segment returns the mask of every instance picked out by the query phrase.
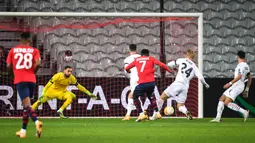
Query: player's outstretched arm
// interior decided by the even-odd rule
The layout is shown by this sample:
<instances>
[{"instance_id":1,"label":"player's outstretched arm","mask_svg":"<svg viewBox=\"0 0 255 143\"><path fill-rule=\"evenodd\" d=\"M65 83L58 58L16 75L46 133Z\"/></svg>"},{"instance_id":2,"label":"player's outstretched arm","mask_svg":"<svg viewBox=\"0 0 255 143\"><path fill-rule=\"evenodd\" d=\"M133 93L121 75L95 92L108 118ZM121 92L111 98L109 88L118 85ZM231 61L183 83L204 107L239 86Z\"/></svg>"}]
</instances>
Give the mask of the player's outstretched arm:
<instances>
[{"instance_id":1,"label":"player's outstretched arm","mask_svg":"<svg viewBox=\"0 0 255 143\"><path fill-rule=\"evenodd\" d=\"M49 88L50 87L51 87L54 82L56 82L59 78L59 73L58 73L56 74L55 74L45 86L42 93L42 96L46 93Z\"/></svg>"},{"instance_id":2,"label":"player's outstretched arm","mask_svg":"<svg viewBox=\"0 0 255 143\"><path fill-rule=\"evenodd\" d=\"M95 100L98 98L96 97L98 96L94 95L83 86L77 82L75 83L77 84L75 84L78 89L84 93L88 95L93 99Z\"/></svg>"},{"instance_id":3,"label":"player's outstretched arm","mask_svg":"<svg viewBox=\"0 0 255 143\"><path fill-rule=\"evenodd\" d=\"M168 63L167 66L171 68L171 69L177 67L176 61L172 61Z\"/></svg>"},{"instance_id":4,"label":"player's outstretched arm","mask_svg":"<svg viewBox=\"0 0 255 143\"><path fill-rule=\"evenodd\" d=\"M196 66L195 69L195 73L196 77L200 80L207 89L210 87L206 82L203 76L200 72L198 68Z\"/></svg>"},{"instance_id":5,"label":"player's outstretched arm","mask_svg":"<svg viewBox=\"0 0 255 143\"><path fill-rule=\"evenodd\" d=\"M252 82L252 77L250 71L247 75L248 80L247 85L243 93L243 97L248 98L249 90L250 87Z\"/></svg>"},{"instance_id":6,"label":"player's outstretched arm","mask_svg":"<svg viewBox=\"0 0 255 143\"><path fill-rule=\"evenodd\" d=\"M153 59L154 64L158 65L170 73L171 73L171 71L168 67L168 66L154 58Z\"/></svg>"},{"instance_id":7,"label":"player's outstretched arm","mask_svg":"<svg viewBox=\"0 0 255 143\"><path fill-rule=\"evenodd\" d=\"M130 73L130 69L134 67L135 65L135 61L134 61L131 63L126 67L125 66L125 71L129 73Z\"/></svg>"},{"instance_id":8,"label":"player's outstretched arm","mask_svg":"<svg viewBox=\"0 0 255 143\"><path fill-rule=\"evenodd\" d=\"M42 93L42 96L46 93L50 86L51 87L53 83L53 82L51 79L45 86Z\"/></svg>"}]
</instances>

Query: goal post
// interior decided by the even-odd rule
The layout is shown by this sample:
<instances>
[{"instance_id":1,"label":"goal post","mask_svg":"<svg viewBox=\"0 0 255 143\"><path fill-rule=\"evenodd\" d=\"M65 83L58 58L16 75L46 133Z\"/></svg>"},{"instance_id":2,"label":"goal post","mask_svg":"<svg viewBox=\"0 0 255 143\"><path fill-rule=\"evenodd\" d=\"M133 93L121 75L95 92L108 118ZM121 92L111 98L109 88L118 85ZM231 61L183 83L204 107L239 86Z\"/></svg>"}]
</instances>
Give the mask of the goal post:
<instances>
[{"instance_id":1,"label":"goal post","mask_svg":"<svg viewBox=\"0 0 255 143\"><path fill-rule=\"evenodd\" d=\"M115 17L115 22L122 22L117 19L118 18L140 18L138 17L149 18L147 19L149 20L141 20L141 22L149 23L153 23L149 19L150 18L166 18L165 21L175 20L177 20L172 18L176 18L180 19L185 18L196 18L197 20L197 48L198 56L197 61L198 67L201 73L203 73L203 13L106 13L102 12L98 13L70 12L0 12L0 16L3 17L27 17L31 18L36 17L85 17L109 17L114 19ZM198 112L197 117L199 118L203 118L203 85L198 81ZM0 25L0 30L5 30L5 26L1 26L1 23ZM111 101L116 102L118 102L118 100L112 99L111 100ZM0 95L0 100L1 100L5 97ZM101 76L103 77L107 77L109 75L105 76L103 73ZM136 22L139 23L139 19L136 19ZM108 20L108 24L109 24L113 23L111 21L109 22ZM83 101L87 103L89 101L85 100ZM92 82L98 81L93 79ZM107 79L107 81L111 82L111 80ZM82 100L79 100L79 102L83 102ZM129 82L123 82L126 84ZM6 88L2 88L3 91ZM0 116L5 116L1 114ZM6 30L10 30L11 29L6 29ZM150 49L150 47L147 48ZM159 21L154 21L157 22ZM2 102L5 103L7 102ZM99 113L101 112L100 110Z\"/></svg>"}]
</instances>

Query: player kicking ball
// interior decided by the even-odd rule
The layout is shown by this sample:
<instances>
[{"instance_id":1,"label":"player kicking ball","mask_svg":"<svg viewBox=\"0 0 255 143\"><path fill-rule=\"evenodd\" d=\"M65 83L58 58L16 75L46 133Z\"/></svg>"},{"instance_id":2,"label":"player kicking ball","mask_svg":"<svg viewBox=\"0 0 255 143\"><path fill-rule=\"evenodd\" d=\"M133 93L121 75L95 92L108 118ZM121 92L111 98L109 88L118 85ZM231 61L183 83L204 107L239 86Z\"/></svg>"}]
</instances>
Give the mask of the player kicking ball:
<instances>
[{"instance_id":1,"label":"player kicking ball","mask_svg":"<svg viewBox=\"0 0 255 143\"><path fill-rule=\"evenodd\" d=\"M168 67L173 68L178 67L178 72L175 81L163 92L158 101L158 105L161 109L163 105L163 104L168 98L175 97L177 103L177 107L179 111L186 115L186 116L188 120L192 120L193 119L191 114L187 109L185 105L185 102L187 98L187 95L189 87L190 80L195 76L204 84L206 88L209 88L209 86L205 81L202 75L196 65L193 61L195 54L192 50L188 49L185 53L185 57L187 58L180 58L175 61L172 61L168 63ZM156 117L153 117L152 120L156 120Z\"/></svg>"},{"instance_id":2,"label":"player kicking ball","mask_svg":"<svg viewBox=\"0 0 255 143\"><path fill-rule=\"evenodd\" d=\"M35 110L42 104L49 100L56 99L62 100L66 101L64 103L57 112L57 113L60 117L61 118L68 118L64 116L63 112L72 102L76 97L76 95L66 89L69 85L75 85L79 90L88 95L93 99L96 100L97 98L97 96L96 96L91 93L85 88L77 82L76 78L72 75L72 67L66 65L63 72L60 72L54 75L49 82L48 82L43 90L41 97L33 104L32 108Z\"/></svg>"},{"instance_id":3,"label":"player kicking ball","mask_svg":"<svg viewBox=\"0 0 255 143\"><path fill-rule=\"evenodd\" d=\"M234 79L228 83L224 85L223 89L227 89L220 98L218 103L217 112L216 118L210 121L211 122L220 122L221 120L222 113L224 109L224 106L227 106L229 109L242 113L244 118L244 122L247 121L249 115L249 111L247 110L245 110L233 102L234 100L235 102L236 97L244 91L244 96L246 99L248 96L248 94L252 79L250 72L250 69L248 65L245 61L245 52L243 51L238 51L237 56L238 60L238 64L236 68L235 67ZM248 77L248 83L246 89L244 90L245 86L244 82Z\"/></svg>"},{"instance_id":4,"label":"player kicking ball","mask_svg":"<svg viewBox=\"0 0 255 143\"><path fill-rule=\"evenodd\" d=\"M40 54L39 50L30 46L30 34L28 33L22 33L21 36L20 44L12 48L8 54L7 61L7 67L9 72L14 72L14 83L16 86L19 95L21 100L22 100L23 109L22 127L20 131L16 132L16 136L18 136L21 138L25 138L26 136L26 130L29 119L29 117L33 120L36 126L36 138L40 138L42 131L42 122L37 119L37 116L34 111L31 107L31 102L30 98L34 97L33 96L33 92L36 85L36 78L35 74L38 70L40 65Z\"/></svg>"},{"instance_id":5,"label":"player kicking ball","mask_svg":"<svg viewBox=\"0 0 255 143\"><path fill-rule=\"evenodd\" d=\"M130 75L129 73L130 81L130 87L131 91L128 96L128 99L127 112L125 116L122 120L125 121L130 120L130 116L133 109L134 111L135 107L133 100L133 94L134 90L138 83L136 82L138 82L138 78L137 71L136 67L134 67L130 69ZM125 68L131 63L138 57L140 57L139 53L138 55L137 52L137 46L135 44L131 44L129 47L129 50L130 56L127 57L124 61L124 68Z\"/></svg>"},{"instance_id":6,"label":"player kicking ball","mask_svg":"<svg viewBox=\"0 0 255 143\"><path fill-rule=\"evenodd\" d=\"M171 70L163 63L159 61L153 57L149 56L149 50L145 49L144 48L141 52L141 57L136 58L133 62L126 67L126 71L129 72L131 68L136 67L138 72L138 78L139 76L138 84L135 88L133 97L134 103L139 113L139 116L136 122L140 122L140 121L148 119L148 115L143 111L139 100L138 98L141 96L144 96L146 92L146 94L150 101L153 109L154 110L153 117L157 117L159 119L161 118L161 114L159 112L156 101L156 98L152 96L152 94L154 91L155 86L154 71L154 66L155 64L158 65L163 68L169 72L171 72Z\"/></svg>"}]
</instances>

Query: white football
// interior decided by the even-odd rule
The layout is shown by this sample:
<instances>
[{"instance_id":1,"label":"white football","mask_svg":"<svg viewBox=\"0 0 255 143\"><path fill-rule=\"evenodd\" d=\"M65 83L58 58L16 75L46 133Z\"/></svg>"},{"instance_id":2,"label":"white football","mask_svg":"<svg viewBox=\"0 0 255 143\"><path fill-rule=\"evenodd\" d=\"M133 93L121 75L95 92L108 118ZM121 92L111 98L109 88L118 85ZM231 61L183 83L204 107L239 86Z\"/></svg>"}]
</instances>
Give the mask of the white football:
<instances>
[{"instance_id":1,"label":"white football","mask_svg":"<svg viewBox=\"0 0 255 143\"><path fill-rule=\"evenodd\" d=\"M168 106L164 108L164 114L167 115L172 115L174 112L174 108L172 106Z\"/></svg>"}]
</instances>

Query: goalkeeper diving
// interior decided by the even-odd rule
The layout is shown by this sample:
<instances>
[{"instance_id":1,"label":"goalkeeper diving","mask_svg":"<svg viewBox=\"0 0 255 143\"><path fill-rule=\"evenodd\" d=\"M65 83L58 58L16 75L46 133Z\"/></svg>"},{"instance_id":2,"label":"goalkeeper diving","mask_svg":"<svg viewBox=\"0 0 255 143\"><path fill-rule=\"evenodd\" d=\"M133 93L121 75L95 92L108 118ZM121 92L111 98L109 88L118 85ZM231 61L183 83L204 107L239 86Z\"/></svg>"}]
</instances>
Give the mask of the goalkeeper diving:
<instances>
[{"instance_id":1,"label":"goalkeeper diving","mask_svg":"<svg viewBox=\"0 0 255 143\"><path fill-rule=\"evenodd\" d=\"M40 105L48 101L49 100L56 99L63 100L65 101L58 111L57 110L57 114L61 117L59 118L68 118L64 116L63 112L72 102L76 97L76 95L66 89L69 85L75 85L79 90L88 95L93 99L95 100L98 98L90 92L87 89L77 82L76 78L72 75L72 67L68 66L65 66L64 71L55 74L46 85L44 89L43 90L42 94L38 100L33 104L32 109L36 110Z\"/></svg>"}]
</instances>

